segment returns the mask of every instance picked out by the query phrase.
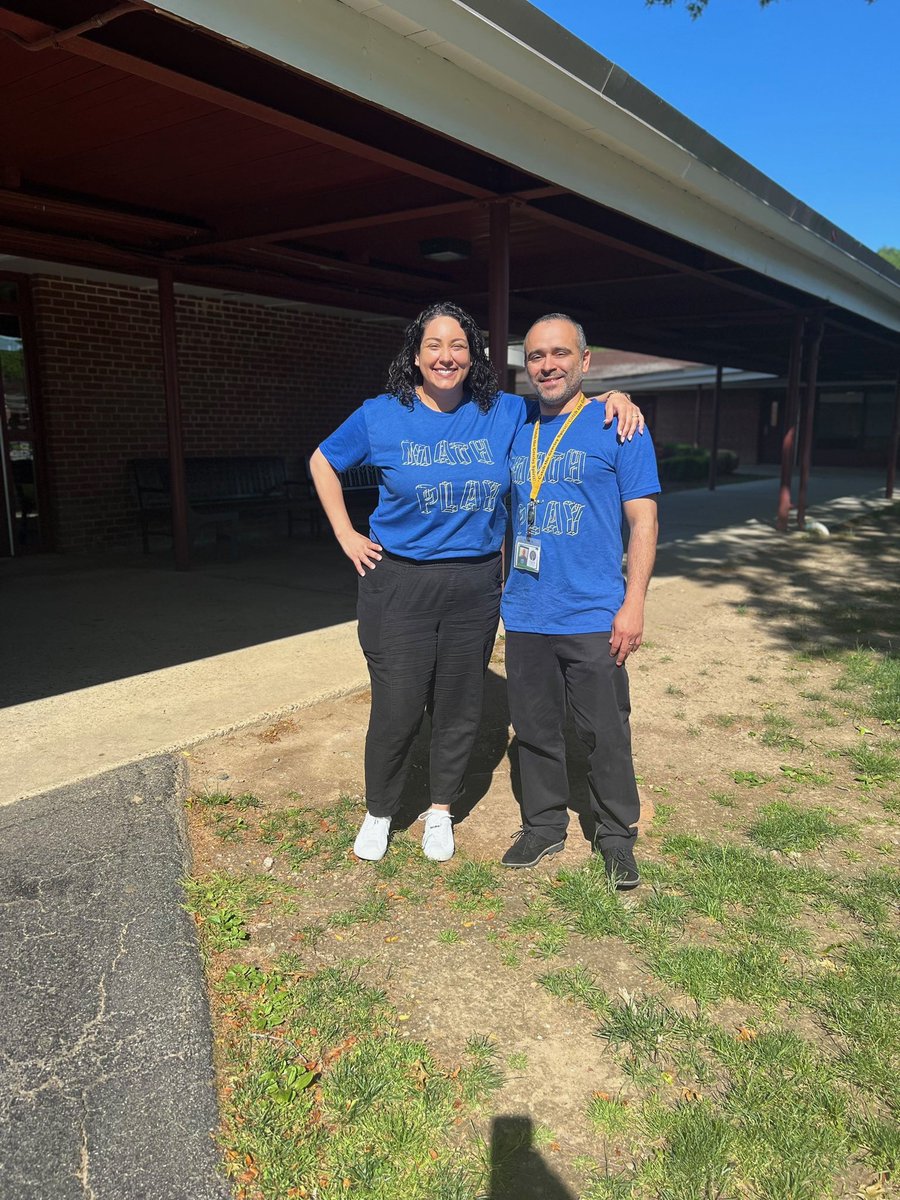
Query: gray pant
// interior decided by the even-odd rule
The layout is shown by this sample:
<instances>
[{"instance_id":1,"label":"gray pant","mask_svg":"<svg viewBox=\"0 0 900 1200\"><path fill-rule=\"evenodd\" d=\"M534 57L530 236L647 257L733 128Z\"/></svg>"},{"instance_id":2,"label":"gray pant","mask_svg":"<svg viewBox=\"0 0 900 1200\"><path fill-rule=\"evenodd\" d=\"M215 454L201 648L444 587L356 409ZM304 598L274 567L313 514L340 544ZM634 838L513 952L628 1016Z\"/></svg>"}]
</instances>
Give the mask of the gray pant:
<instances>
[{"instance_id":1,"label":"gray pant","mask_svg":"<svg viewBox=\"0 0 900 1200\"><path fill-rule=\"evenodd\" d=\"M630 843L636 836L639 802L631 752L629 687L625 667L617 667L609 651L609 633L554 635L508 632L506 638L506 662L511 720L517 737L522 793L523 826L548 839L561 840L567 833L569 789L566 762L565 729L567 703L571 710L578 735L587 747L589 760L588 781L592 814L597 822L596 843L603 846Z\"/></svg>"}]
</instances>

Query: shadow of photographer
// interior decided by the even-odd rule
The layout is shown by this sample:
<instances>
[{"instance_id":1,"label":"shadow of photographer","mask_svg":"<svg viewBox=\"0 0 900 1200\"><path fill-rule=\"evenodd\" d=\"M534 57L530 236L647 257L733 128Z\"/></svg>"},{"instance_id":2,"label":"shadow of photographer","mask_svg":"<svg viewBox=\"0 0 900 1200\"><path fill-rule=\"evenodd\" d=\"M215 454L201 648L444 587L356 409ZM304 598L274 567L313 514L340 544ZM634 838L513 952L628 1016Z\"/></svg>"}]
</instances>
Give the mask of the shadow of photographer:
<instances>
[{"instance_id":1,"label":"shadow of photographer","mask_svg":"<svg viewBox=\"0 0 900 1200\"><path fill-rule=\"evenodd\" d=\"M576 1200L575 1195L546 1163L534 1145L534 1127L531 1119L524 1116L505 1115L494 1118L491 1130L489 1188L482 1200Z\"/></svg>"}]
</instances>

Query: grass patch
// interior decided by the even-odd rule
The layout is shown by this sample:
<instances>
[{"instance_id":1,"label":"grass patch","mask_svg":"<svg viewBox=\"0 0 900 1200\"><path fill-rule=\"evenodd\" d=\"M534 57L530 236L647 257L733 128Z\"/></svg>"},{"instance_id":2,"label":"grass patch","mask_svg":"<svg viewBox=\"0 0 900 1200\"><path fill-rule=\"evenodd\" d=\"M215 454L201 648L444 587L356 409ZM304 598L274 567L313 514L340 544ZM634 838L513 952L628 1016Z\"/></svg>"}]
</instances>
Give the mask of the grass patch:
<instances>
[{"instance_id":1,"label":"grass patch","mask_svg":"<svg viewBox=\"0 0 900 1200\"><path fill-rule=\"evenodd\" d=\"M448 873L446 881L448 890L452 894L451 907L460 911L472 911L488 909L496 909L502 905L502 901L496 894L500 886L500 879L497 869L489 863L468 861L461 864Z\"/></svg>"},{"instance_id":2,"label":"grass patch","mask_svg":"<svg viewBox=\"0 0 900 1200\"><path fill-rule=\"evenodd\" d=\"M839 690L857 691L862 690L866 693L865 706L868 713L880 721L896 726L900 723L900 658L861 647L845 655L843 663L843 673L838 682Z\"/></svg>"},{"instance_id":3,"label":"grass patch","mask_svg":"<svg viewBox=\"0 0 900 1200\"><path fill-rule=\"evenodd\" d=\"M238 876L212 873L205 876L186 879L185 884L187 910L192 913L198 927L202 949L207 953L233 949L249 939L247 923L251 916L263 903L279 897L287 898L293 894L295 889L266 875Z\"/></svg>"},{"instance_id":4,"label":"grass patch","mask_svg":"<svg viewBox=\"0 0 900 1200\"><path fill-rule=\"evenodd\" d=\"M864 742L848 751L848 757L853 767L855 781L865 787L881 787L888 783L900 779L900 755L894 745L880 747Z\"/></svg>"},{"instance_id":5,"label":"grass patch","mask_svg":"<svg viewBox=\"0 0 900 1200\"><path fill-rule=\"evenodd\" d=\"M531 952L535 957L546 958L558 953L567 945L569 933L567 926L553 917L549 903L545 900L532 901L523 915L509 924L510 932L515 935L523 935L528 938ZM504 955L504 965L518 966L518 955L512 951L507 951L510 958L516 960L507 962Z\"/></svg>"},{"instance_id":6,"label":"grass patch","mask_svg":"<svg viewBox=\"0 0 900 1200\"><path fill-rule=\"evenodd\" d=\"M224 1046L230 1083L223 1098L226 1165L239 1197L281 1198L311 1196L329 1200L354 1194L380 1200L403 1196L413 1200L431 1200L436 1196L475 1200L482 1172L474 1150L455 1145L449 1133L470 1104L468 1096L482 1093L490 1080L475 1081L466 1067L455 1077L437 1064L424 1044L398 1036L395 1014L379 991L363 986L351 972L331 968L306 977L290 959L273 972L225 976L218 995L231 1017ZM279 1024L263 1036L249 1033L262 994L277 1005Z\"/></svg>"},{"instance_id":7,"label":"grass patch","mask_svg":"<svg viewBox=\"0 0 900 1200\"><path fill-rule=\"evenodd\" d=\"M818 849L828 840L832 840L845 832L847 827L832 821L830 810L822 807L801 808L786 801L776 801L761 808L757 819L748 831L748 837L762 848L784 851L808 851Z\"/></svg>"},{"instance_id":8,"label":"grass patch","mask_svg":"<svg viewBox=\"0 0 900 1200\"><path fill-rule=\"evenodd\" d=\"M831 781L831 777L828 773L815 771L811 764L806 766L783 765L779 768L781 775L790 781L817 786L827 785Z\"/></svg>"},{"instance_id":9,"label":"grass patch","mask_svg":"<svg viewBox=\"0 0 900 1200\"><path fill-rule=\"evenodd\" d=\"M785 751L803 748L803 741L796 736L791 722L781 713L771 707L766 707L763 718L764 729L760 739L763 745L776 748Z\"/></svg>"},{"instance_id":10,"label":"grass patch","mask_svg":"<svg viewBox=\"0 0 900 1200\"><path fill-rule=\"evenodd\" d=\"M760 787L771 781L771 777L754 771L736 770L731 773L731 777L736 784L748 787Z\"/></svg>"},{"instance_id":11,"label":"grass patch","mask_svg":"<svg viewBox=\"0 0 900 1200\"><path fill-rule=\"evenodd\" d=\"M349 909L338 912L332 915L329 923L333 928L348 928L356 925L376 923L385 920L389 915L389 906L386 898L376 892L372 891L367 899Z\"/></svg>"},{"instance_id":12,"label":"grass patch","mask_svg":"<svg viewBox=\"0 0 900 1200\"><path fill-rule=\"evenodd\" d=\"M575 870L562 869L546 888L546 894L553 906L563 911L565 923L573 930L589 938L594 938L623 933L630 918L618 893L608 879L601 856L595 855L582 867Z\"/></svg>"},{"instance_id":13,"label":"grass patch","mask_svg":"<svg viewBox=\"0 0 900 1200\"><path fill-rule=\"evenodd\" d=\"M610 1001L604 989L595 981L584 967L578 966L554 972L548 973L541 977L540 982L549 993L555 996L579 1002L596 1014L604 1014L609 1011Z\"/></svg>"},{"instance_id":14,"label":"grass patch","mask_svg":"<svg viewBox=\"0 0 900 1200\"><path fill-rule=\"evenodd\" d=\"M289 807L266 816L259 822L259 839L262 844L271 848L271 853L285 859L293 869L297 869L305 863L315 859L327 870L356 863L351 853L359 822L359 800L342 794L335 804L325 809Z\"/></svg>"}]
</instances>

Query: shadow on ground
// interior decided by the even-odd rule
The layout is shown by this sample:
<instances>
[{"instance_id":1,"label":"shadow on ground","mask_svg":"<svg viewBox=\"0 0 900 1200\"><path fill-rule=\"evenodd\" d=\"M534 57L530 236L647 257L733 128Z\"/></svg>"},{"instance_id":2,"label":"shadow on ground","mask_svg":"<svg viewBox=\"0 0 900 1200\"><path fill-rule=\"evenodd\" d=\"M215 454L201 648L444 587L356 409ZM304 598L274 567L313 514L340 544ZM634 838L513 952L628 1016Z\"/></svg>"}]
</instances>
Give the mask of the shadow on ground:
<instances>
[{"instance_id":1,"label":"shadow on ground","mask_svg":"<svg viewBox=\"0 0 900 1200\"><path fill-rule=\"evenodd\" d=\"M534 1144L534 1127L530 1118L522 1116L499 1116L492 1121L490 1153L490 1184L484 1200L575 1200L574 1195L547 1164Z\"/></svg>"},{"instance_id":2,"label":"shadow on ground","mask_svg":"<svg viewBox=\"0 0 900 1200\"><path fill-rule=\"evenodd\" d=\"M0 675L0 707L27 702L271 642L356 619L356 575L335 543L285 539L246 545L235 563L217 556L212 546L201 549L191 572L175 572L169 553L107 555L101 559L49 555L0 563L0 624L7 636L5 669Z\"/></svg>"},{"instance_id":3,"label":"shadow on ground","mask_svg":"<svg viewBox=\"0 0 900 1200\"><path fill-rule=\"evenodd\" d=\"M697 574L693 579L711 587L727 582L740 582L749 590L756 613L764 619L768 632L794 648L809 647L830 651L866 646L885 653L900 653L900 586L900 505L893 506L825 542L790 542L765 557ZM839 545L841 554L830 552Z\"/></svg>"}]
</instances>

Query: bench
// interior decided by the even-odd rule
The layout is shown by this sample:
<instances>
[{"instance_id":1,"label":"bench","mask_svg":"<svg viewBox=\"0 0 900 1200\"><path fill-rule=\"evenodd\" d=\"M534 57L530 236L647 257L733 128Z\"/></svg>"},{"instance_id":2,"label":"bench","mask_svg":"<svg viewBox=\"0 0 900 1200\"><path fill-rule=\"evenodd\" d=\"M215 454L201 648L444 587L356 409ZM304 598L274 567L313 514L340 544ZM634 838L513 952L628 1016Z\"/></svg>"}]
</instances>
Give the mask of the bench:
<instances>
[{"instance_id":1,"label":"bench","mask_svg":"<svg viewBox=\"0 0 900 1200\"><path fill-rule=\"evenodd\" d=\"M380 468L370 465L361 465L338 472L348 511L352 517L368 519L377 504L377 493L381 480ZM307 457L306 462L306 472L311 494L315 494Z\"/></svg>"},{"instance_id":2,"label":"bench","mask_svg":"<svg viewBox=\"0 0 900 1200\"><path fill-rule=\"evenodd\" d=\"M306 482L292 480L287 477L285 460L278 456L242 456L238 457L185 457L185 467L189 530L193 539L202 527L214 527L218 539L226 536L234 550L237 539L237 524L240 517L285 515L288 535L292 537L295 518L307 519L311 536L318 536L321 526L321 511ZM128 465L133 491L138 503L138 514L144 552L148 553L151 528L171 534L171 500L169 460L165 458L130 459Z\"/></svg>"}]
</instances>

